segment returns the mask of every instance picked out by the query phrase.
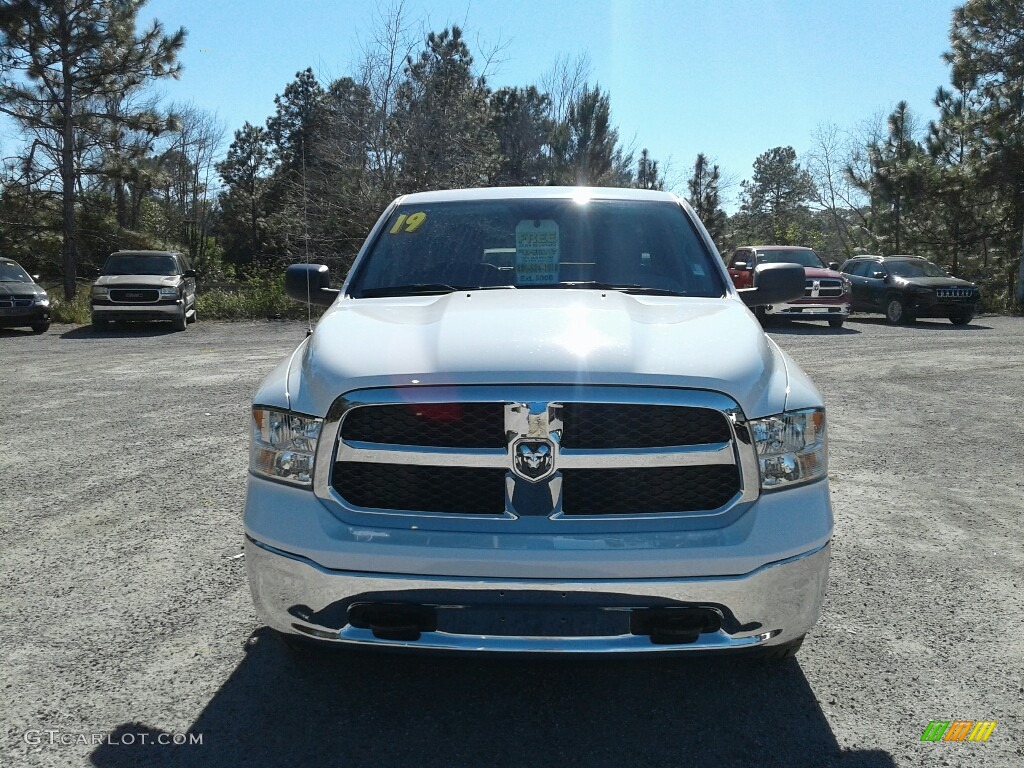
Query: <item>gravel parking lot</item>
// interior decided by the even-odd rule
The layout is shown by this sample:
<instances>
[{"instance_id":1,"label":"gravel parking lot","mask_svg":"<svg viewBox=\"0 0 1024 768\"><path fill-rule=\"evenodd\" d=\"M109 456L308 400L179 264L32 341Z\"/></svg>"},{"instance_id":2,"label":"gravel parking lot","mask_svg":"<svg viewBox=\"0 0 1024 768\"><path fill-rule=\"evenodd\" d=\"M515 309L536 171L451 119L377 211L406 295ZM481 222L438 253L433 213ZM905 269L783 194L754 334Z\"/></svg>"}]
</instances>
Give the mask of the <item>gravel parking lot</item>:
<instances>
[{"instance_id":1,"label":"gravel parking lot","mask_svg":"<svg viewBox=\"0 0 1024 768\"><path fill-rule=\"evenodd\" d=\"M95 334L90 327L55 326L45 335L0 330L3 451L0 456L0 714L6 733L0 765L21 766L388 766L681 766L685 765L1020 766L1024 757L1024 319L985 316L963 329L939 320L901 328L858 317L838 332L812 323L772 327L772 336L816 379L830 409L831 473L836 522L831 581L822 619L796 659L767 665L739 659L541 661L356 655L305 665L292 660L256 621L240 556L248 400L261 378L305 335L302 323L199 323L180 334L157 325ZM919 736L931 720L994 720L999 723L986 743L922 743Z\"/></svg>"}]
</instances>

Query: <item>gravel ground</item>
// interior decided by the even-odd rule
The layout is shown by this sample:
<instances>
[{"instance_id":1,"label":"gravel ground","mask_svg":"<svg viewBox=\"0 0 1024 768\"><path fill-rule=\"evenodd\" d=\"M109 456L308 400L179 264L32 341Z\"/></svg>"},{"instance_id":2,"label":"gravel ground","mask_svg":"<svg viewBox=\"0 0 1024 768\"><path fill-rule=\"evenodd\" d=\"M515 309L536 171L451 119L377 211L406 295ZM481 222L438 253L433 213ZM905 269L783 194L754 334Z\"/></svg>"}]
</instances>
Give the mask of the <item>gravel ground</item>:
<instances>
[{"instance_id":1,"label":"gravel ground","mask_svg":"<svg viewBox=\"0 0 1024 768\"><path fill-rule=\"evenodd\" d=\"M95 335L89 327L55 326L44 336L0 330L3 451L0 455L0 719L7 733L0 754L1 766L201 766L329 764L352 766L837 765L841 766L1024 765L1024 546L1020 533L1024 503L1024 318L981 317L965 329L937 321L896 328L857 318L839 332L807 324L771 328L771 334L815 378L830 408L831 461L836 523L831 582L822 620L796 659L767 665L737 659L534 661L356 655L302 665L280 649L253 615L240 554L248 398L261 379L304 335L301 323L199 323L181 335L153 326ZM919 736L930 720L998 720L988 743L922 743Z\"/></svg>"}]
</instances>

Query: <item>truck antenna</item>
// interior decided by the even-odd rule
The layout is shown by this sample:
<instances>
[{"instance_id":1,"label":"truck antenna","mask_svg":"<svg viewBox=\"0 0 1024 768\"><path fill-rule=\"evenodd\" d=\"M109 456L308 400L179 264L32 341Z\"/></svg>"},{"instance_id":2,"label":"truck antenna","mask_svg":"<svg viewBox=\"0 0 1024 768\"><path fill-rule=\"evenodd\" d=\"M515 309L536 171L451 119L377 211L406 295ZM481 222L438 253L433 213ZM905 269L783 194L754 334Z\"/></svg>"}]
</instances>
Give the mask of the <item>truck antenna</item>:
<instances>
[{"instance_id":1,"label":"truck antenna","mask_svg":"<svg viewBox=\"0 0 1024 768\"><path fill-rule=\"evenodd\" d=\"M304 138L300 136L300 147L302 171L303 215L303 221L304 231L303 235L304 247L304 263L306 267L307 307L307 326L306 337L312 335L311 308L311 289L309 269L309 243L308 220L307 185L306 180L306 166L304 146Z\"/></svg>"}]
</instances>

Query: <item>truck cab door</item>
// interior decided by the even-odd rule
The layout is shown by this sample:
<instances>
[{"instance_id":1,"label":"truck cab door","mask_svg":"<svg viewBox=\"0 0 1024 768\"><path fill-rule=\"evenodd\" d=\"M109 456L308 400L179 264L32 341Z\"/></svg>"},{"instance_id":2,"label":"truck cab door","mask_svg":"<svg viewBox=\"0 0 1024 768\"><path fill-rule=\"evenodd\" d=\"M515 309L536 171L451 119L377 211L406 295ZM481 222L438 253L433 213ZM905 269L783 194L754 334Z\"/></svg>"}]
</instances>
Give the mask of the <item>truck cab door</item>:
<instances>
[{"instance_id":1,"label":"truck cab door","mask_svg":"<svg viewBox=\"0 0 1024 768\"><path fill-rule=\"evenodd\" d=\"M728 270L734 285L737 289L749 288L753 287L752 275L755 264L755 255L753 251L744 249L738 249L734 253L729 263Z\"/></svg>"}]
</instances>

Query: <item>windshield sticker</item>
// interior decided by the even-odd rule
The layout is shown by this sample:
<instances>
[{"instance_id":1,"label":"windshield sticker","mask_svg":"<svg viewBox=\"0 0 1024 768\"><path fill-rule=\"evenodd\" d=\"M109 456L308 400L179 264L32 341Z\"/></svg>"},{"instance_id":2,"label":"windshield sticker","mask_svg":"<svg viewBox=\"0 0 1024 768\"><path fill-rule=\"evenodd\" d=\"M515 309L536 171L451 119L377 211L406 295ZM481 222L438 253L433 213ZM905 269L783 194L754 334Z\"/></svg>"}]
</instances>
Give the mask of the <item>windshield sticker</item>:
<instances>
[{"instance_id":1,"label":"windshield sticker","mask_svg":"<svg viewBox=\"0 0 1024 768\"><path fill-rule=\"evenodd\" d=\"M556 284L559 280L559 264L560 248L558 223L553 220L523 220L516 227L516 261L515 265L516 283L521 285L536 284Z\"/></svg>"},{"instance_id":2,"label":"windshield sticker","mask_svg":"<svg viewBox=\"0 0 1024 768\"><path fill-rule=\"evenodd\" d=\"M419 229L426 220L426 213L420 211L408 215L404 214L399 215L394 224L389 231L391 234L412 233Z\"/></svg>"}]
</instances>

